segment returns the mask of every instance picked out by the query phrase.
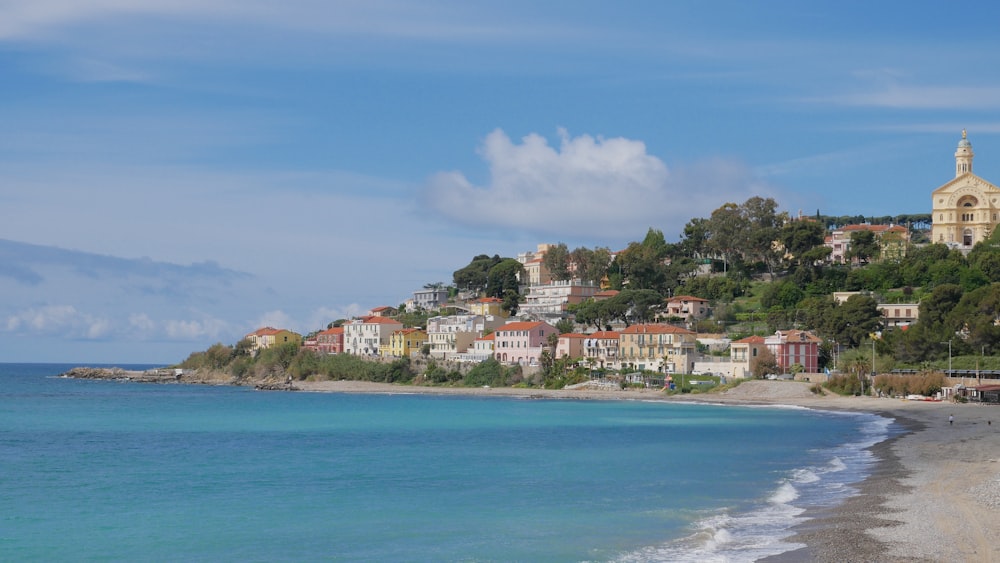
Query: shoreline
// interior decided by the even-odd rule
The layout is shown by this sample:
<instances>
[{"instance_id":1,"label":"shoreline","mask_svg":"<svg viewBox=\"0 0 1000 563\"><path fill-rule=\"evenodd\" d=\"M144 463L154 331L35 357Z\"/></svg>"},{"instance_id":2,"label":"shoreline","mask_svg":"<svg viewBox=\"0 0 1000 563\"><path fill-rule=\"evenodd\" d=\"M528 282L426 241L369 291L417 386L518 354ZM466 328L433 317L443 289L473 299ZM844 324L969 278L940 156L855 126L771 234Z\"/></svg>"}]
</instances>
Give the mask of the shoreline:
<instances>
[{"instance_id":1,"label":"shoreline","mask_svg":"<svg viewBox=\"0 0 1000 563\"><path fill-rule=\"evenodd\" d=\"M993 539L1000 536L1000 408L995 406L863 397L817 396L808 391L808 384L793 382L748 381L727 392L678 397L665 395L657 390L629 390L621 391L415 387L352 381L295 382L305 392L417 394L514 397L539 399L626 400L705 403L752 406L792 406L823 410L865 412L890 418L901 427L899 433L868 448L875 457L869 477L853 486L857 492L835 507L806 510L807 521L794 527L793 534L783 541L806 546L761 560L770 563L801 561L829 562L858 561L891 563L931 561L969 561L1000 562L1000 544Z\"/></svg>"},{"instance_id":2,"label":"shoreline","mask_svg":"<svg viewBox=\"0 0 1000 563\"><path fill-rule=\"evenodd\" d=\"M444 396L499 397L531 399L637 401L755 406L791 406L821 410L863 412L888 417L903 428L899 433L868 448L875 457L869 477L852 486L857 492L835 507L806 510L807 521L794 527L785 542L806 546L761 560L771 563L781 563L805 560L823 562L859 561L896 563L906 561L1000 561L1000 544L993 540L1000 535L1000 408L981 405L812 394L807 383L751 380L725 392L670 397L657 389L610 390L509 388L428 387L354 381L295 381L288 390L327 393L390 394L422 394ZM204 379L184 377L172 383L232 385L215 377ZM282 390L281 386L257 387L266 390Z\"/></svg>"}]
</instances>

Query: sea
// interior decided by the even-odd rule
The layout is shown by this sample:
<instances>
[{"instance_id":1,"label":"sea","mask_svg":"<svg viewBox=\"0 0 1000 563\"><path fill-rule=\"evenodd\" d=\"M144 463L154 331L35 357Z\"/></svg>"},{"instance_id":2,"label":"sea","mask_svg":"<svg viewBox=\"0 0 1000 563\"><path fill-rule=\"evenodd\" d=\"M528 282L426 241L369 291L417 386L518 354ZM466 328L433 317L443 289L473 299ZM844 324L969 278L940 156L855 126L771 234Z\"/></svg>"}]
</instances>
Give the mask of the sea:
<instances>
[{"instance_id":1,"label":"sea","mask_svg":"<svg viewBox=\"0 0 1000 563\"><path fill-rule=\"evenodd\" d=\"M750 561L803 547L789 541L793 528L817 509L836 505L855 492L854 486L869 474L875 460L866 448L901 431L892 420L874 415L787 408L630 401L563 400L406 394L337 394L257 391L241 387L75 380L57 376L78 364L0 364L0 561L370 561L555 562ZM156 367L121 365L129 370Z\"/></svg>"}]
</instances>

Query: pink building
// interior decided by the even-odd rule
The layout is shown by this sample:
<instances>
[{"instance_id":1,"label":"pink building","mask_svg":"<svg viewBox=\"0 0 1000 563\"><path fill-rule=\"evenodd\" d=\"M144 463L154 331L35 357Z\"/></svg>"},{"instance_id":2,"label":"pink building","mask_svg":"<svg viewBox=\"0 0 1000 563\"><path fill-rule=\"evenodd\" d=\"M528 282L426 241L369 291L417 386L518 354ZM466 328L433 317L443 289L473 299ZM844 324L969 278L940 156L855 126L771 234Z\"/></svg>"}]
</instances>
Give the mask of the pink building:
<instances>
[{"instance_id":1,"label":"pink building","mask_svg":"<svg viewBox=\"0 0 1000 563\"><path fill-rule=\"evenodd\" d=\"M559 359L564 357L575 358L581 358L583 355L583 343L587 337L587 335L575 333L568 333L559 335L555 353L555 358Z\"/></svg>"},{"instance_id":2,"label":"pink building","mask_svg":"<svg viewBox=\"0 0 1000 563\"><path fill-rule=\"evenodd\" d=\"M807 331L793 330L786 331L778 331L773 335L765 338L765 346L773 353L778 364L785 372L790 371L791 367L796 364L802 365L807 373L818 373L818 355L821 339Z\"/></svg>"},{"instance_id":3,"label":"pink building","mask_svg":"<svg viewBox=\"0 0 1000 563\"><path fill-rule=\"evenodd\" d=\"M543 350L548 348L548 338L550 334L558 334L558 329L544 322L529 322L523 321L505 324L494 331L494 355L497 360L503 363L516 364L537 364Z\"/></svg>"},{"instance_id":4,"label":"pink building","mask_svg":"<svg viewBox=\"0 0 1000 563\"><path fill-rule=\"evenodd\" d=\"M678 317L687 321L705 319L709 313L708 300L701 298L692 296L682 295L667 299L665 315L669 317Z\"/></svg>"},{"instance_id":5,"label":"pink building","mask_svg":"<svg viewBox=\"0 0 1000 563\"><path fill-rule=\"evenodd\" d=\"M314 339L310 339L305 346L321 354L339 354L343 352L343 337L344 329L341 327L335 327L317 333Z\"/></svg>"}]
</instances>

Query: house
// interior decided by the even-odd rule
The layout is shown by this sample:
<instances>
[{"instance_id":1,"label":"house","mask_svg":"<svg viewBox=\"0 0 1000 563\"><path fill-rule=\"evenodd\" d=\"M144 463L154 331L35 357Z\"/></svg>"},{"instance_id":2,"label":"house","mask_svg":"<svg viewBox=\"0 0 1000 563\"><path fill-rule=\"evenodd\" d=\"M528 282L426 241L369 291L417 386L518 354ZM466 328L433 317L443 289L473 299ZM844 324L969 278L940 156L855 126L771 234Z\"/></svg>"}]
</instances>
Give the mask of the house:
<instances>
[{"instance_id":1,"label":"house","mask_svg":"<svg viewBox=\"0 0 1000 563\"><path fill-rule=\"evenodd\" d=\"M552 281L551 274L544 262L544 256L552 244L538 244L535 252L528 251L518 254L517 259L524 268L524 279L520 280L523 285L531 286L536 285L546 284Z\"/></svg>"},{"instance_id":2,"label":"house","mask_svg":"<svg viewBox=\"0 0 1000 563\"><path fill-rule=\"evenodd\" d=\"M480 338L478 338L474 341L472 346L468 351L461 353L457 353L452 359L462 362L472 362L477 363L493 357L494 347L494 332Z\"/></svg>"},{"instance_id":3,"label":"house","mask_svg":"<svg viewBox=\"0 0 1000 563\"><path fill-rule=\"evenodd\" d=\"M371 309L368 316L383 317L390 317L394 316L398 314L398 310L396 308L388 306L382 306Z\"/></svg>"},{"instance_id":4,"label":"house","mask_svg":"<svg viewBox=\"0 0 1000 563\"><path fill-rule=\"evenodd\" d=\"M758 336L750 336L739 340L733 341L730 346L730 357L732 364L732 376L738 378L753 378L753 372L754 362L767 348L764 337Z\"/></svg>"},{"instance_id":5,"label":"house","mask_svg":"<svg viewBox=\"0 0 1000 563\"><path fill-rule=\"evenodd\" d=\"M519 315L561 318L569 304L578 304L591 297L599 291L599 287L591 282L585 282L578 280L569 280L565 281L552 281L548 283L532 285L525 296L525 302L521 304L518 310Z\"/></svg>"},{"instance_id":6,"label":"house","mask_svg":"<svg viewBox=\"0 0 1000 563\"><path fill-rule=\"evenodd\" d=\"M278 329L271 327L263 327L255 331L246 335L244 339L250 341L250 351L255 354L261 350L277 345L293 342L301 345L302 341L301 335L285 329Z\"/></svg>"},{"instance_id":7,"label":"house","mask_svg":"<svg viewBox=\"0 0 1000 563\"><path fill-rule=\"evenodd\" d=\"M765 345L774 355L778 365L783 371L788 372L797 364L802 366L805 372L812 373L818 372L818 355L821 339L807 331L795 330L779 331L774 334L765 338Z\"/></svg>"},{"instance_id":8,"label":"house","mask_svg":"<svg viewBox=\"0 0 1000 563\"><path fill-rule=\"evenodd\" d=\"M390 335L388 346L385 355L400 358L410 357L413 353L419 353L428 340L427 332L419 328L404 328L393 331Z\"/></svg>"},{"instance_id":9,"label":"house","mask_svg":"<svg viewBox=\"0 0 1000 563\"><path fill-rule=\"evenodd\" d=\"M908 228L898 225L886 225L856 224L833 229L824 241L824 245L832 249L828 259L834 263L848 263L847 256L851 247L851 238L853 233L868 231L873 233L881 248L880 256L872 258L898 260L905 256L906 249L910 240L910 234Z\"/></svg>"},{"instance_id":10,"label":"house","mask_svg":"<svg viewBox=\"0 0 1000 563\"><path fill-rule=\"evenodd\" d=\"M317 335L303 346L311 349L320 354L338 354L343 352L343 327L333 327L315 334Z\"/></svg>"},{"instance_id":11,"label":"house","mask_svg":"<svg viewBox=\"0 0 1000 563\"><path fill-rule=\"evenodd\" d=\"M917 321L919 314L919 304L911 303L909 304L879 304L876 306L883 318L883 326L888 327L899 327L911 325Z\"/></svg>"},{"instance_id":12,"label":"house","mask_svg":"<svg viewBox=\"0 0 1000 563\"><path fill-rule=\"evenodd\" d=\"M393 332L403 328L402 323L388 317L376 316L367 316L359 319L355 319L343 325L344 333L344 352L349 354L363 356L376 356L380 354L384 346L388 346L390 337Z\"/></svg>"},{"instance_id":13,"label":"house","mask_svg":"<svg viewBox=\"0 0 1000 563\"><path fill-rule=\"evenodd\" d=\"M504 325L504 319L499 317L476 315L450 315L434 317L428 320L426 330L430 347L430 356L437 359L450 359L455 355L467 352L477 338L482 337L485 332Z\"/></svg>"},{"instance_id":14,"label":"house","mask_svg":"<svg viewBox=\"0 0 1000 563\"><path fill-rule=\"evenodd\" d=\"M595 301L601 301L605 300L610 299L616 296L620 293L618 290L608 289L604 289L594 294L592 297Z\"/></svg>"},{"instance_id":15,"label":"house","mask_svg":"<svg viewBox=\"0 0 1000 563\"><path fill-rule=\"evenodd\" d=\"M583 343L583 356L589 365L601 368L610 367L617 364L619 355L620 333L615 331L598 331L587 335Z\"/></svg>"},{"instance_id":16,"label":"house","mask_svg":"<svg viewBox=\"0 0 1000 563\"><path fill-rule=\"evenodd\" d=\"M504 325L496 329L494 333L494 356L500 362L509 364L536 365L543 351L549 347L548 340L549 335L558 334L558 330L548 323L540 321L516 321Z\"/></svg>"},{"instance_id":17,"label":"house","mask_svg":"<svg viewBox=\"0 0 1000 563\"><path fill-rule=\"evenodd\" d=\"M685 295L671 297L666 302L665 316L670 317L678 317L686 321L700 320L709 316L709 303L707 299Z\"/></svg>"},{"instance_id":18,"label":"house","mask_svg":"<svg viewBox=\"0 0 1000 563\"><path fill-rule=\"evenodd\" d=\"M502 299L491 297L483 297L467 302L466 307L471 315L490 316L508 318L509 313L502 308L503 303Z\"/></svg>"},{"instance_id":19,"label":"house","mask_svg":"<svg viewBox=\"0 0 1000 563\"><path fill-rule=\"evenodd\" d=\"M697 348L695 332L667 324L637 324L620 331L619 358L620 366L640 370L663 371L670 373L689 373L692 368Z\"/></svg>"},{"instance_id":20,"label":"house","mask_svg":"<svg viewBox=\"0 0 1000 563\"><path fill-rule=\"evenodd\" d=\"M419 308L426 310L436 310L448 302L449 294L448 288L440 287L432 287L419 290L413 292L413 306Z\"/></svg>"},{"instance_id":21,"label":"house","mask_svg":"<svg viewBox=\"0 0 1000 563\"><path fill-rule=\"evenodd\" d=\"M571 358L583 358L583 344L587 337L585 334L573 333L566 333L559 335L554 356L557 359L566 357Z\"/></svg>"}]
</instances>

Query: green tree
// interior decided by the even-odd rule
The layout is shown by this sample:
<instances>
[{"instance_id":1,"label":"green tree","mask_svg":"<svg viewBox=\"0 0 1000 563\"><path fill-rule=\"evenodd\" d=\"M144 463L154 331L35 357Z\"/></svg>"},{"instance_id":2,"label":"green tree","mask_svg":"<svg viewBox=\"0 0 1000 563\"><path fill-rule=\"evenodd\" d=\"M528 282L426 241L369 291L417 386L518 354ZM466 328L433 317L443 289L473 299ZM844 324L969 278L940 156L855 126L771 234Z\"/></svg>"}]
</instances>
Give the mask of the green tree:
<instances>
[{"instance_id":1,"label":"green tree","mask_svg":"<svg viewBox=\"0 0 1000 563\"><path fill-rule=\"evenodd\" d=\"M475 294L480 294L486 289L488 282L488 275L491 269L504 260L495 254L492 258L484 254L474 257L470 263L460 270L456 270L453 274L453 282L457 288L469 291Z\"/></svg>"},{"instance_id":2,"label":"green tree","mask_svg":"<svg viewBox=\"0 0 1000 563\"><path fill-rule=\"evenodd\" d=\"M558 330L559 334L565 334L572 333L575 328L575 324L572 319L564 318L556 322L555 327Z\"/></svg>"},{"instance_id":3,"label":"green tree","mask_svg":"<svg viewBox=\"0 0 1000 563\"><path fill-rule=\"evenodd\" d=\"M826 249L828 256L829 250L824 245L826 231L822 224L814 221L802 220L788 221L780 230L779 239L786 251L790 256L791 264L798 266L810 266L815 260L811 253L814 249L821 248Z\"/></svg>"},{"instance_id":4,"label":"green tree","mask_svg":"<svg viewBox=\"0 0 1000 563\"><path fill-rule=\"evenodd\" d=\"M850 241L851 239L850 247L845 254L845 258L849 260L856 260L862 264L866 264L880 255L880 245L873 232L869 230L859 230L851 233Z\"/></svg>"},{"instance_id":5,"label":"green tree","mask_svg":"<svg viewBox=\"0 0 1000 563\"><path fill-rule=\"evenodd\" d=\"M566 281L571 278L570 265L570 254L567 245L561 242L550 246L543 256L542 261L548 270L553 280L560 281Z\"/></svg>"}]
</instances>

